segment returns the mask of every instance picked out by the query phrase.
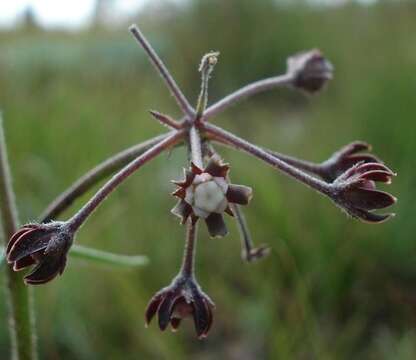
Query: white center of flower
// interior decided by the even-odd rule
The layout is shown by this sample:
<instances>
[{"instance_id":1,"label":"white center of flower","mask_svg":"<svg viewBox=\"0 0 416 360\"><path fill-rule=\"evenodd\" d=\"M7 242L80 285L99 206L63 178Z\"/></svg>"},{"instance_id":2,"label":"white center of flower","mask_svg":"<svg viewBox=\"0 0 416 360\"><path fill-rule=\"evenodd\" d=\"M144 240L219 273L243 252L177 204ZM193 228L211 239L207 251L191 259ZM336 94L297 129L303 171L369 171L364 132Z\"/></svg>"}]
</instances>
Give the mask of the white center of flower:
<instances>
[{"instance_id":1,"label":"white center of flower","mask_svg":"<svg viewBox=\"0 0 416 360\"><path fill-rule=\"evenodd\" d=\"M227 205L227 201L223 191L219 185L213 180L204 182L196 186L194 192L194 206L200 209L209 213L213 212L220 213L224 211Z\"/></svg>"}]
</instances>

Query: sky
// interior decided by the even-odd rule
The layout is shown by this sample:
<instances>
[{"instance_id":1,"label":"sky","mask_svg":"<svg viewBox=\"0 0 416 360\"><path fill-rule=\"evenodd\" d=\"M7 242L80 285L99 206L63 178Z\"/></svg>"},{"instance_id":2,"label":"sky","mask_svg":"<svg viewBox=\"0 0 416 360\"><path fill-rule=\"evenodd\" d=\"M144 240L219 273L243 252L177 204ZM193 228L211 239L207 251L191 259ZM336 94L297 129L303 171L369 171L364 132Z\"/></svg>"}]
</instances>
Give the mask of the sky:
<instances>
[{"instance_id":1,"label":"sky","mask_svg":"<svg viewBox=\"0 0 416 360\"><path fill-rule=\"evenodd\" d=\"M96 0L0 0L0 28L14 28L19 22L24 12L30 7L38 24L47 29L61 28L73 30L80 29L87 27L91 20ZM151 3L152 0L109 0L113 5L110 12L114 19L122 19L130 14L139 10L147 4ZM309 2L322 5L339 5L348 0L309 0ZM355 0L364 4L371 4L378 0ZM182 3L187 0L167 0L176 3Z\"/></svg>"}]
</instances>

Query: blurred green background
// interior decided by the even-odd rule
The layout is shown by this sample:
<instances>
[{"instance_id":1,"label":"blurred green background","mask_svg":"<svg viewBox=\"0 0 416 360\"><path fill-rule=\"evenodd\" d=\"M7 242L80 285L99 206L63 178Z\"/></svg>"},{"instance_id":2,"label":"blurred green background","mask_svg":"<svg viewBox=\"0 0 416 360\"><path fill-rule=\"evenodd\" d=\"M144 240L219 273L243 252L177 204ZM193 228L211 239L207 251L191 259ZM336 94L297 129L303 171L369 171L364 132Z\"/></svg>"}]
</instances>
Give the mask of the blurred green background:
<instances>
[{"instance_id":1,"label":"blurred green background","mask_svg":"<svg viewBox=\"0 0 416 360\"><path fill-rule=\"evenodd\" d=\"M335 78L324 92L311 98L286 89L259 95L230 109L212 121L248 139L278 151L317 161L325 159L335 150L353 140L365 140L373 144L374 152L399 174L388 190L400 199L394 210L398 216L388 223L374 226L348 219L327 200L246 155L221 149L222 156L231 163L233 181L254 187L254 199L245 212L256 243L267 243L274 249L268 258L252 265L241 262L238 232L232 218L227 219L231 232L225 239L210 239L202 226L198 246L197 275L202 287L216 303L215 322L209 337L202 342L195 338L192 321L186 321L178 333L160 333L155 323L145 330L143 312L152 293L169 283L180 265L185 230L169 211L176 201L168 194L173 188L169 181L180 177L186 158L181 148L160 157L131 178L112 195L81 230L76 240L81 244L125 254L147 254L152 261L148 266L132 270L119 270L70 259L64 275L48 285L35 288L41 359L416 359L416 244L415 240L416 132L416 37L416 2L381 1L368 7L351 2L335 7L307 6L301 1L276 5L274 1L227 0L191 1L184 7L148 8L135 19L171 70L191 102L196 100L199 88L197 66L203 53L216 49L222 53L210 86L210 103L251 81L284 72L286 57L300 50L319 47L335 65ZM23 29L0 33L0 106L3 111L16 192L22 223L36 218L46 205L83 173L113 153L164 131L146 112L150 108L179 117L177 106L127 29L127 25L115 31L98 24L80 33L46 32L29 23ZM9 349L5 304L0 296L0 355L5 359ZM88 199L89 194L76 203L67 216Z\"/></svg>"}]
</instances>

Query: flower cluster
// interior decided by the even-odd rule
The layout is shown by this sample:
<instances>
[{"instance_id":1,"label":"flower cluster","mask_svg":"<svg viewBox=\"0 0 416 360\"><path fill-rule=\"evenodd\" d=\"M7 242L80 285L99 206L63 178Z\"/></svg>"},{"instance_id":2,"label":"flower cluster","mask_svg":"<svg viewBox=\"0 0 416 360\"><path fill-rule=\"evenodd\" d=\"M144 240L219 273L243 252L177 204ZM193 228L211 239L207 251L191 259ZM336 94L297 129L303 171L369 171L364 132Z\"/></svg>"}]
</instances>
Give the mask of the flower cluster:
<instances>
[{"instance_id":1,"label":"flower cluster","mask_svg":"<svg viewBox=\"0 0 416 360\"><path fill-rule=\"evenodd\" d=\"M223 212L233 216L239 228L243 247L242 253L245 260L250 261L264 257L269 251L268 246L255 247L240 205L247 205L252 197L252 189L248 186L231 184L228 173L230 168L213 149L213 143L239 150L259 160L330 199L354 218L367 222L380 223L392 217L392 213L378 214L374 211L393 205L397 199L388 193L376 189L376 183L390 184L396 174L369 152L370 146L363 142L353 142L335 153L327 160L317 164L265 149L208 122L209 118L246 97L274 88L289 87L311 93L321 90L333 76L333 65L317 50L299 53L287 59L287 73L254 82L228 95L208 108L208 82L218 61L219 52L211 52L203 57L199 69L201 73L201 89L196 107L192 107L161 60L137 27L133 25L130 30L166 83L183 114L180 120L151 110L152 116L169 128L168 132L119 153L100 164L77 181L50 205L44 213L40 222L23 225L10 239L7 248L7 259L16 272L34 265L34 269L25 277L26 284L40 284L48 282L63 272L66 264L67 254L76 232L112 192L130 176L161 153L181 144L187 147L190 160L183 180L175 181L177 188L173 194L179 201L172 210L187 227L184 256L181 269L170 285L157 292L148 305L145 316L147 325L157 313L160 330L165 330L170 323L173 330L177 330L183 318L193 318L198 338L206 337L212 325L214 304L200 288L194 274L194 264L198 219L204 219L211 237L225 236L227 232ZM109 174L113 176L71 218L64 222L52 221L76 199Z\"/></svg>"}]
</instances>

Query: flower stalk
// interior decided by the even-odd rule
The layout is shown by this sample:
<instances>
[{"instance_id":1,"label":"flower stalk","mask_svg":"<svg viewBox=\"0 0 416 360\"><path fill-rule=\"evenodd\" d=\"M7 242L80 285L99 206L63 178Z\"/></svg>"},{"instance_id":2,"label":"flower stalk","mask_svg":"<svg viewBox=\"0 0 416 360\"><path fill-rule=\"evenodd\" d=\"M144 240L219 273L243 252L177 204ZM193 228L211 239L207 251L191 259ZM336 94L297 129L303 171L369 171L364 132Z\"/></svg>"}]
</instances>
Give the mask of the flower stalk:
<instances>
[{"instance_id":1,"label":"flower stalk","mask_svg":"<svg viewBox=\"0 0 416 360\"><path fill-rule=\"evenodd\" d=\"M9 309L9 330L11 342L11 358L14 360L32 360L37 359L35 324L35 319L33 307L33 296L32 291L25 286L22 280L22 275L13 271L10 267L5 267L6 285L6 296ZM18 220L17 209L15 203L15 198L12 186L10 169L9 166L2 119L0 114L0 206L3 236L4 241L12 236L18 227Z\"/></svg>"}]
</instances>

